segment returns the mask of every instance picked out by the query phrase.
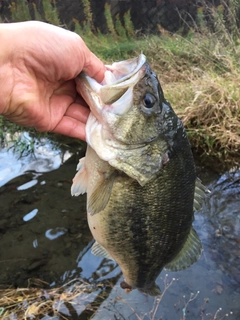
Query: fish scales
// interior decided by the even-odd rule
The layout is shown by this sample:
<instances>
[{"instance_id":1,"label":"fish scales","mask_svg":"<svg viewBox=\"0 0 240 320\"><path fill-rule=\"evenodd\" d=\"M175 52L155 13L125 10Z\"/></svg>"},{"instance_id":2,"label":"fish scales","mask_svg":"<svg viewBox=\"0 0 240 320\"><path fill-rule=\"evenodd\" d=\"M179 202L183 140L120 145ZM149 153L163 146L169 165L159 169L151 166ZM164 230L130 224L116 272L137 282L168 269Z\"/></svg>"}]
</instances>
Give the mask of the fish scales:
<instances>
[{"instance_id":1,"label":"fish scales","mask_svg":"<svg viewBox=\"0 0 240 320\"><path fill-rule=\"evenodd\" d=\"M87 191L87 207L89 227L96 241L91 251L95 254L113 259L119 264L125 279L121 284L122 288L129 290L137 288L141 291L150 295L161 294L160 288L154 282L163 268L175 271L187 268L198 259L201 252L201 243L192 226L194 207L194 197L201 203L205 189L196 178L195 168L191 149L183 125L164 96L156 75L151 69L143 54L136 58L108 66L104 81L100 85L85 75L81 75L77 81L77 88L79 92L89 104L91 111L86 127L86 133L88 145L85 159L80 160L77 173L73 181L72 194L78 195Z\"/></svg>"},{"instance_id":2,"label":"fish scales","mask_svg":"<svg viewBox=\"0 0 240 320\"><path fill-rule=\"evenodd\" d=\"M171 260L183 245L192 223L192 216L191 212L193 204L191 200L189 202L189 195L194 193L193 185L195 180L195 176L194 171L189 170L189 162L185 167L178 167L183 179L188 181L183 190L183 183L178 183L173 187L171 181L169 181L169 170L173 175L178 173L176 171L175 162L179 163L182 160L176 155L162 171L160 175L153 182L141 187L135 180L129 186L128 177L122 177L118 178L113 187L111 197L108 205L104 211L98 214L103 216L107 222L102 231L105 236L106 246L111 255L128 275L138 288L145 288L147 284L153 285L152 281L154 281L166 263L170 262ZM159 212L164 212L164 214L159 215ZM174 203L174 207L168 204ZM189 184L191 178L193 183ZM121 199L125 199L124 204Z\"/></svg>"}]
</instances>

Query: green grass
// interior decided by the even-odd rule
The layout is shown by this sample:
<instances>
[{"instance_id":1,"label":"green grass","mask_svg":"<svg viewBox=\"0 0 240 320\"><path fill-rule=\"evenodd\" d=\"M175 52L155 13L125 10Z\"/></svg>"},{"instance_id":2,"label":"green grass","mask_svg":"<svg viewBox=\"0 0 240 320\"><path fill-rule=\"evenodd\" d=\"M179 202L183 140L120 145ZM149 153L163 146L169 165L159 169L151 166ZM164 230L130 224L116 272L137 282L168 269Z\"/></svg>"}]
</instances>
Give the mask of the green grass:
<instances>
[{"instance_id":1,"label":"green grass","mask_svg":"<svg viewBox=\"0 0 240 320\"><path fill-rule=\"evenodd\" d=\"M11 2L10 8L12 16L12 20L15 22L26 21L31 20L31 18L28 6L25 0L17 0L19 1Z\"/></svg>"}]
</instances>

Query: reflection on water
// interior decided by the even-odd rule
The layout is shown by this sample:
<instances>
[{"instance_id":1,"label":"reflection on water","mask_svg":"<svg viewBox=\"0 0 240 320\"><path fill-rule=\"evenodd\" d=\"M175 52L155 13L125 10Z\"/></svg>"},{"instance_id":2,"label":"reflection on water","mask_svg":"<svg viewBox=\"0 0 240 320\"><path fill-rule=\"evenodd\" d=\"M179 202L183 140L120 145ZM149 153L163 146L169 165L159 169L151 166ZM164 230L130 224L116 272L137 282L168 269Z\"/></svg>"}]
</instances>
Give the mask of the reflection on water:
<instances>
[{"instance_id":1,"label":"reflection on water","mask_svg":"<svg viewBox=\"0 0 240 320\"><path fill-rule=\"evenodd\" d=\"M240 282L240 171L225 174L214 184L212 184L213 190L212 194L209 200L206 204L206 213L209 219L205 228L208 233L207 241L208 251L212 260L216 261L219 269L228 276L230 282L235 286L239 294L240 292L239 286Z\"/></svg>"},{"instance_id":2,"label":"reflection on water","mask_svg":"<svg viewBox=\"0 0 240 320\"><path fill-rule=\"evenodd\" d=\"M65 161L71 156L70 153L66 152L63 155L60 150L54 149L51 143L47 139L45 144L40 146L36 146L33 156L32 154L22 158L19 158L17 154L11 149L5 148L1 149L0 154L0 187L2 186L12 179L28 171L45 172L57 169L61 164L61 163ZM25 135L29 135L26 132Z\"/></svg>"},{"instance_id":3,"label":"reflection on water","mask_svg":"<svg viewBox=\"0 0 240 320\"><path fill-rule=\"evenodd\" d=\"M45 232L45 236L50 240L54 240L61 236L65 234L68 230L64 228L63 228L58 227L54 229L50 229Z\"/></svg>"},{"instance_id":4,"label":"reflection on water","mask_svg":"<svg viewBox=\"0 0 240 320\"><path fill-rule=\"evenodd\" d=\"M79 267L82 271L81 276L85 279L92 283L92 282L97 280L99 282L109 279L113 279L118 276L121 272L119 267L118 266L114 261L106 259L104 259L98 256L94 256L91 252L91 248L94 241L91 241L78 256L77 261L78 269Z\"/></svg>"},{"instance_id":5,"label":"reflection on water","mask_svg":"<svg viewBox=\"0 0 240 320\"><path fill-rule=\"evenodd\" d=\"M28 278L37 278L49 283L49 287L60 286L80 278L96 286L94 293L85 293L74 298L71 305L62 303L59 311L70 320L74 315L81 319L85 319L96 311L96 304L101 305L92 319L162 319L166 320L193 319L224 319L226 314L233 320L240 319L240 219L240 171L226 174L211 182L208 187L212 191L203 209L196 213L194 225L202 241L204 250L198 262L184 271L167 274L164 270L157 279L157 283L165 294L160 298L149 297L135 290L128 294L119 286L122 280L121 271L115 262L91 255L92 238L87 225L85 207L85 197L72 198L70 194L71 179L75 175L76 161L68 161L57 170L47 173L39 174L35 172L59 166L56 154L41 158L24 160L16 160L12 154L0 153L0 208L1 212L0 223L0 284L3 288L12 285L17 287L28 286ZM43 319L60 319L60 318L46 315ZM23 174L26 168L34 171ZM72 287L66 286L66 292ZM84 313L88 310L87 317Z\"/></svg>"},{"instance_id":6,"label":"reflection on water","mask_svg":"<svg viewBox=\"0 0 240 320\"><path fill-rule=\"evenodd\" d=\"M30 181L18 187L17 186L17 190L25 190L32 187L38 183L38 180L36 179L34 179Z\"/></svg>"},{"instance_id":7,"label":"reflection on water","mask_svg":"<svg viewBox=\"0 0 240 320\"><path fill-rule=\"evenodd\" d=\"M25 221L28 221L35 217L37 215L38 211L38 209L34 209L31 211L23 217L24 222Z\"/></svg>"}]
</instances>

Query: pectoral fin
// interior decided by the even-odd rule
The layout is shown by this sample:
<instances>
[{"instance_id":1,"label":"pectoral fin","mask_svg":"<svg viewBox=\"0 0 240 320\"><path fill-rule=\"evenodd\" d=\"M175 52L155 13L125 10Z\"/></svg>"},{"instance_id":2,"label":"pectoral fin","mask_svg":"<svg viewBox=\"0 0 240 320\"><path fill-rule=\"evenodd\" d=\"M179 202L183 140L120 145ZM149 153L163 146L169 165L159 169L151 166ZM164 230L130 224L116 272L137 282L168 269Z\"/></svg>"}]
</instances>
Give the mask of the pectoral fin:
<instances>
[{"instance_id":1,"label":"pectoral fin","mask_svg":"<svg viewBox=\"0 0 240 320\"><path fill-rule=\"evenodd\" d=\"M97 255L95 256L99 256L109 259L114 260L111 256L106 250L106 249L101 246L96 240L92 247L92 251L91 249L92 254Z\"/></svg>"},{"instance_id":2,"label":"pectoral fin","mask_svg":"<svg viewBox=\"0 0 240 320\"><path fill-rule=\"evenodd\" d=\"M72 196L77 196L81 194L84 194L87 190L87 186L88 178L87 171L84 165L85 160L85 156L84 158L81 158L77 167L78 172L77 173L73 179L73 183L71 187L71 192Z\"/></svg>"},{"instance_id":3,"label":"pectoral fin","mask_svg":"<svg viewBox=\"0 0 240 320\"><path fill-rule=\"evenodd\" d=\"M107 178L103 173L103 177L96 186L93 192L88 200L87 206L87 210L90 215L93 215L103 210L107 205L110 198L113 185L115 177L116 177L116 172L111 173Z\"/></svg>"},{"instance_id":4,"label":"pectoral fin","mask_svg":"<svg viewBox=\"0 0 240 320\"><path fill-rule=\"evenodd\" d=\"M186 240L182 249L181 250L173 260L165 266L165 269L171 271L178 271L187 268L197 261L201 253L202 249L202 247L201 242L196 232L192 227L191 229L187 239Z\"/></svg>"}]
</instances>

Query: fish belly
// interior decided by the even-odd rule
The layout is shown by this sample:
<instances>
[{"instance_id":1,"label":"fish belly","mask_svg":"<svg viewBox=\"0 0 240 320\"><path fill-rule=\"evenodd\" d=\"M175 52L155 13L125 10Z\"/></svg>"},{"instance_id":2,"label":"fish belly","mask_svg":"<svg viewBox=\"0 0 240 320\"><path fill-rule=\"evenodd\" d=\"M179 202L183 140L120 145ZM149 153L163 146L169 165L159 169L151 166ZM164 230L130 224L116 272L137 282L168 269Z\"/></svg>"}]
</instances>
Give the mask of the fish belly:
<instances>
[{"instance_id":1,"label":"fish belly","mask_svg":"<svg viewBox=\"0 0 240 320\"><path fill-rule=\"evenodd\" d=\"M105 209L98 213L93 215L88 214L88 221L91 232L96 241L106 249L111 256L119 265L124 275L127 284L133 288L144 288L152 286L155 280L163 268L177 253L181 249L190 229L192 221L192 202L191 197L181 184L177 185L174 192L170 192L172 186L164 184L164 175L143 187L142 187L135 181L125 176L116 177L112 190L111 197Z\"/></svg>"}]
</instances>

